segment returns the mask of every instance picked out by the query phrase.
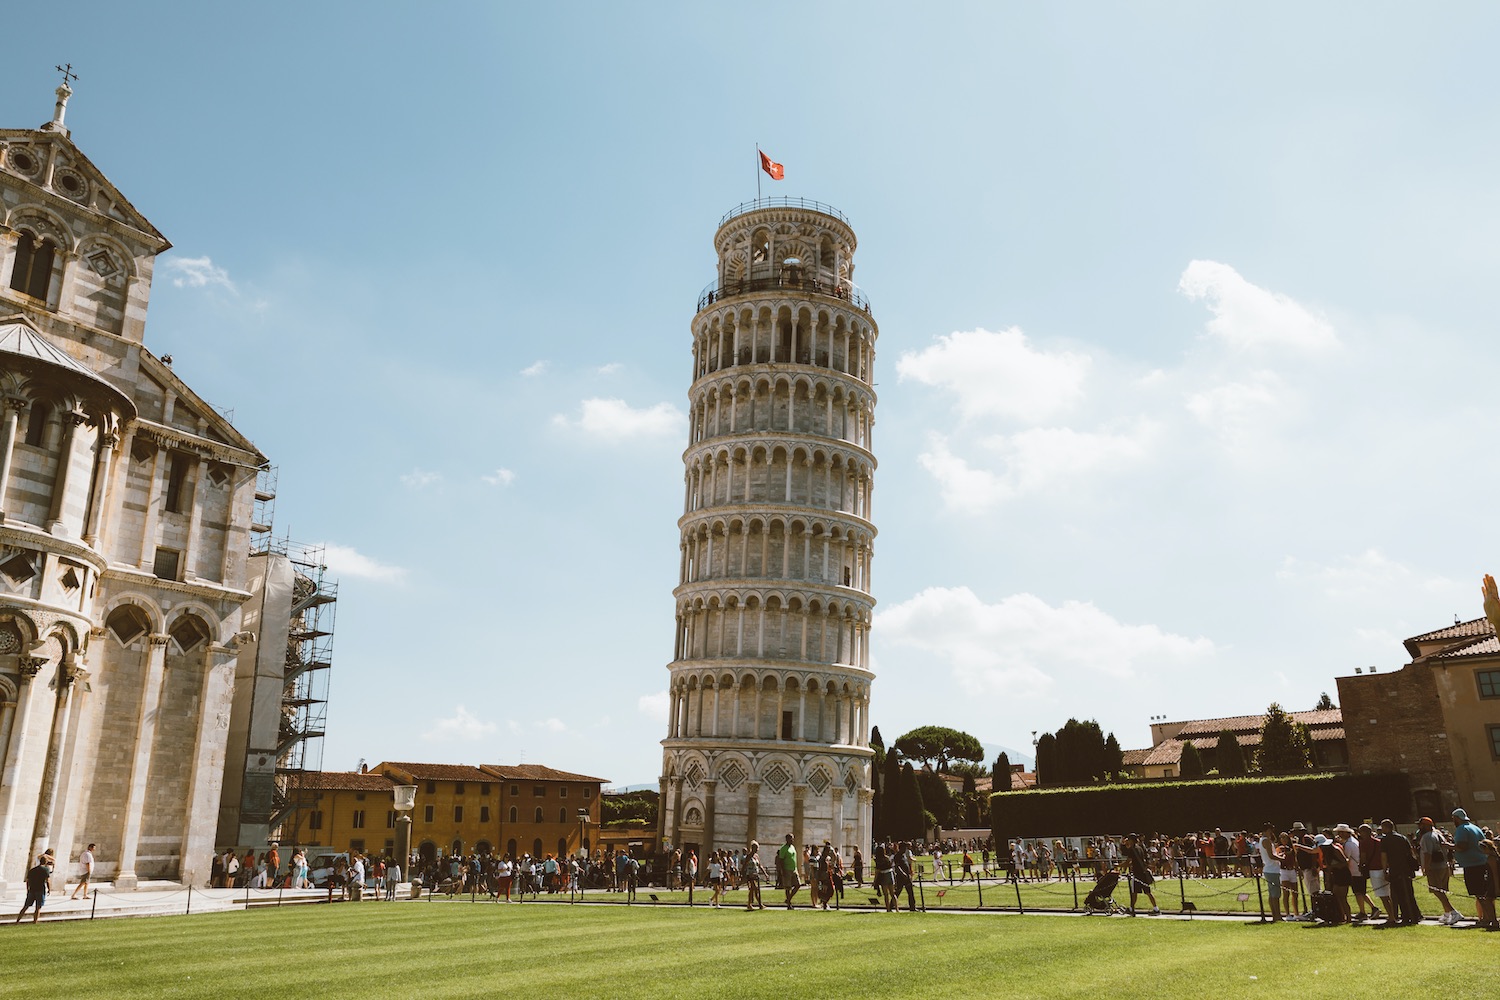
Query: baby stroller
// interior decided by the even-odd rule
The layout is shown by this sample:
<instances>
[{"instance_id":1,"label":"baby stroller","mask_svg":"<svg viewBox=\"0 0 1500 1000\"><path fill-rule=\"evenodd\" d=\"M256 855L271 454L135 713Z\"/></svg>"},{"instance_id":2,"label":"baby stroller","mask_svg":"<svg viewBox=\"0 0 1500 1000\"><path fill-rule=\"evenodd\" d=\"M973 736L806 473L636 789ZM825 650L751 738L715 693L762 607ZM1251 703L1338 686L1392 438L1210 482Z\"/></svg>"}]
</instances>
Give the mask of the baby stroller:
<instances>
[{"instance_id":1,"label":"baby stroller","mask_svg":"<svg viewBox=\"0 0 1500 1000\"><path fill-rule=\"evenodd\" d=\"M1103 872L1085 899L1084 906L1086 913L1091 914L1098 913L1107 915L1122 912L1121 908L1114 900L1112 895L1120 880L1119 872Z\"/></svg>"}]
</instances>

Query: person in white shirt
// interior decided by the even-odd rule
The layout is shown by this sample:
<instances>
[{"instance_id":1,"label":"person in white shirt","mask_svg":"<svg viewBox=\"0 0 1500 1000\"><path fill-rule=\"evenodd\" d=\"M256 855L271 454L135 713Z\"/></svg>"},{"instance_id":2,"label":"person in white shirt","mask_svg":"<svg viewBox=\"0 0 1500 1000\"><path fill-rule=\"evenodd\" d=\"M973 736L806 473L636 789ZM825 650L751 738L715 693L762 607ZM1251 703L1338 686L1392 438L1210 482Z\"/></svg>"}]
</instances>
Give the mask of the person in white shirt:
<instances>
[{"instance_id":1,"label":"person in white shirt","mask_svg":"<svg viewBox=\"0 0 1500 1000\"><path fill-rule=\"evenodd\" d=\"M79 884L70 898L77 900L80 890L86 900L89 894L89 887L95 861L93 851L96 845L91 842L78 858L81 871Z\"/></svg>"},{"instance_id":2,"label":"person in white shirt","mask_svg":"<svg viewBox=\"0 0 1500 1000\"><path fill-rule=\"evenodd\" d=\"M364 886L365 872L364 858L356 853L353 857L349 872L349 898L353 901L361 901Z\"/></svg>"}]
</instances>

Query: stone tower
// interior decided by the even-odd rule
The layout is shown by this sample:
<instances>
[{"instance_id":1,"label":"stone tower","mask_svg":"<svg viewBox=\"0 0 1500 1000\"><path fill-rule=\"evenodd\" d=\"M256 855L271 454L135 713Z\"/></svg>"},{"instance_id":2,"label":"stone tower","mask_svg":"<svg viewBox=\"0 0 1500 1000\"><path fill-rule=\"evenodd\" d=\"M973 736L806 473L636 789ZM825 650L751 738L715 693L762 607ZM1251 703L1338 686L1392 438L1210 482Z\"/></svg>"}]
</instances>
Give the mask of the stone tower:
<instances>
[{"instance_id":1,"label":"stone tower","mask_svg":"<svg viewBox=\"0 0 1500 1000\"><path fill-rule=\"evenodd\" d=\"M689 443L684 453L686 493L680 528L680 582L676 590L676 643L670 670L670 722L664 749L659 835L666 844L707 850L744 846L751 838L776 846L791 832L800 846L830 840L847 860L857 845L869 854L871 827L869 723L872 524L875 323L865 298L852 282L855 235L845 216L828 205L796 199L765 199L741 205L721 218L714 240L719 277L701 294L694 319Z\"/></svg>"}]
</instances>

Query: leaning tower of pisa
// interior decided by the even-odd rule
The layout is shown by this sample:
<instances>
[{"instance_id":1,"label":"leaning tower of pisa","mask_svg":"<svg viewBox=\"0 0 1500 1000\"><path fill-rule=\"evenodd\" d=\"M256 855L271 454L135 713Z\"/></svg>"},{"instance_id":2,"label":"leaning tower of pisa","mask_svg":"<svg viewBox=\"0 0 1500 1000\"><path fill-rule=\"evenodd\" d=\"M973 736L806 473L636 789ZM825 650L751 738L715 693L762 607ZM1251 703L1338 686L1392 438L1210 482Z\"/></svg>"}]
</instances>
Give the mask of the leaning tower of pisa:
<instances>
[{"instance_id":1,"label":"leaning tower of pisa","mask_svg":"<svg viewBox=\"0 0 1500 1000\"><path fill-rule=\"evenodd\" d=\"M736 207L721 219L714 238L718 277L700 296L692 326L692 372L679 584L676 590L676 642L670 669L670 720L664 747L659 836L667 845L708 850L745 845L751 838L776 846L791 832L799 845L831 841L848 860L857 845L869 855L871 822L869 633L874 600L871 595L874 390L872 376L877 330L866 299L852 282L856 237L846 217L828 205L796 199L764 199Z\"/></svg>"}]
</instances>

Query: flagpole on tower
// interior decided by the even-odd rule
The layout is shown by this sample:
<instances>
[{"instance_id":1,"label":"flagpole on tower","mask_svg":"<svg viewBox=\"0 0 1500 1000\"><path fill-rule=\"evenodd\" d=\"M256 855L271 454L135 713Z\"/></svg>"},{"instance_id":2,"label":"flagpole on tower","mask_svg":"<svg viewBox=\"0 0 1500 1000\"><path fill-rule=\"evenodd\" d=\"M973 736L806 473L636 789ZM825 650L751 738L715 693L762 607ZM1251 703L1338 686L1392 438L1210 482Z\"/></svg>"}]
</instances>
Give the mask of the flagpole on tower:
<instances>
[{"instance_id":1,"label":"flagpole on tower","mask_svg":"<svg viewBox=\"0 0 1500 1000\"><path fill-rule=\"evenodd\" d=\"M756 147L756 158L755 162L756 166L755 172L757 184L757 202L761 197L761 186L760 175L761 171L760 148L757 142Z\"/></svg>"}]
</instances>

